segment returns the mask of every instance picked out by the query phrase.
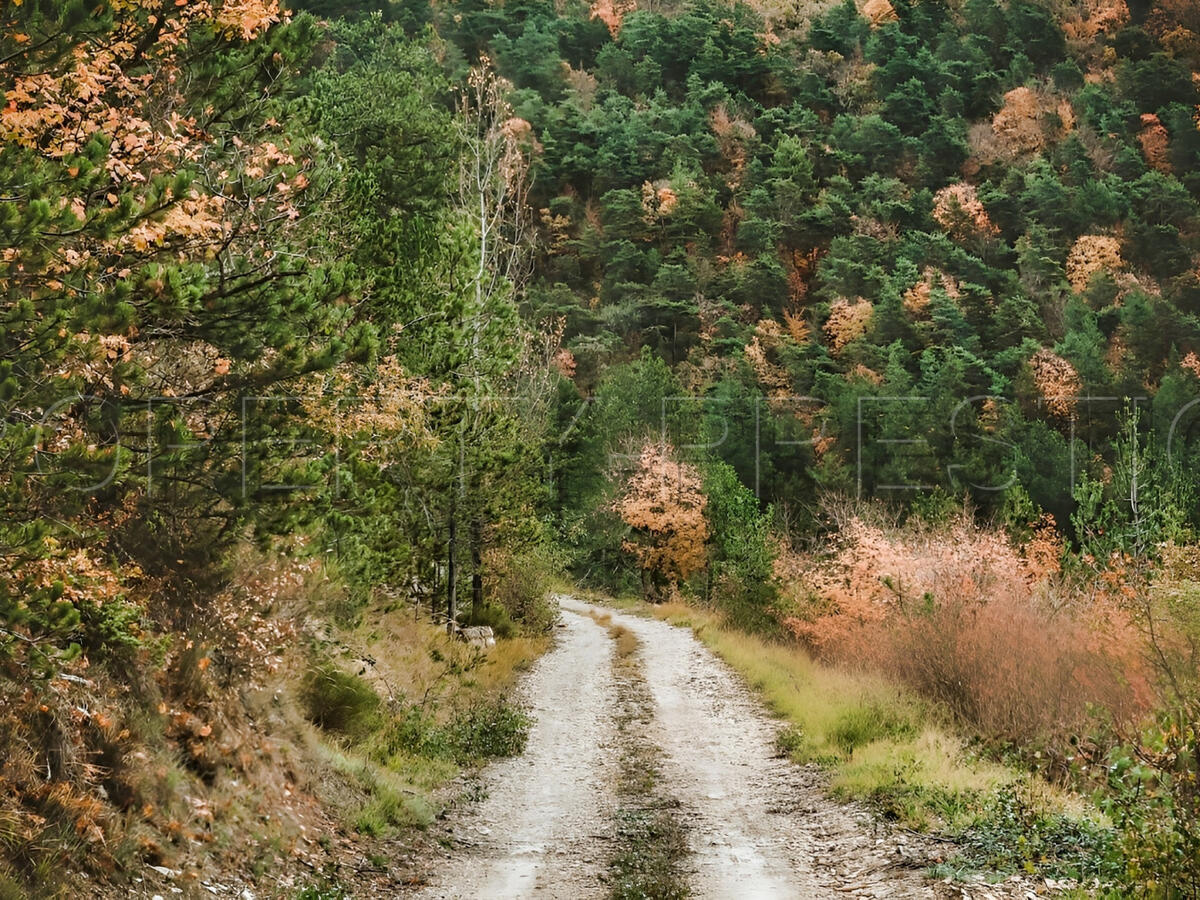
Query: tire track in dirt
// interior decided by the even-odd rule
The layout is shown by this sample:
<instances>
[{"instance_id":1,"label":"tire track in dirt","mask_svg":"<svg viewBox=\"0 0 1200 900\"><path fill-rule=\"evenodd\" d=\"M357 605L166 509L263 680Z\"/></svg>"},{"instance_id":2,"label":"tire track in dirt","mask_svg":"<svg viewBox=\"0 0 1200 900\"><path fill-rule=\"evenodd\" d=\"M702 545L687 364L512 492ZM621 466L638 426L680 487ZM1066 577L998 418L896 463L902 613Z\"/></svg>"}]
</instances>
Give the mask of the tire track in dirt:
<instances>
[{"instance_id":1,"label":"tire track in dirt","mask_svg":"<svg viewBox=\"0 0 1200 900\"><path fill-rule=\"evenodd\" d=\"M652 746L657 792L680 802L673 814L686 836L688 851L677 865L692 897L754 900L871 897L907 899L935 897L934 887L864 810L828 799L818 770L793 764L777 755L774 741L779 727L733 671L685 629L560 596L564 622L555 645L526 677L521 689L536 718L524 755L492 765L481 775L486 799L463 807L450 818L454 851L430 885L414 894L423 899L537 897L583 900L608 896L608 863L621 848L615 823L621 807L617 789L631 740ZM620 733L621 701L631 686L617 683L613 638L596 619L622 626L637 637L639 691L648 694L647 714L637 719L638 734Z\"/></svg>"},{"instance_id":2,"label":"tire track in dirt","mask_svg":"<svg viewBox=\"0 0 1200 900\"><path fill-rule=\"evenodd\" d=\"M735 673L697 640L690 630L659 621L593 607L569 597L558 598L564 610L605 614L638 637L645 678L654 703L654 718L647 736L661 749L659 768L664 790L683 804L679 815L692 851L682 868L690 874L691 895L700 898L816 898L857 896L899 898L928 898L936 895L923 873L895 854L896 844L875 830L867 812L826 798L817 773L781 758L774 747L779 724L767 714Z\"/></svg>"},{"instance_id":3,"label":"tire track in dirt","mask_svg":"<svg viewBox=\"0 0 1200 900\"><path fill-rule=\"evenodd\" d=\"M454 843L459 849L429 888L415 895L422 898L487 898L491 900L520 897L577 898L603 895L600 877L604 873L610 833L615 703L616 692L613 675L613 643L606 630L586 615L564 611L555 647L539 660L520 688L535 720L523 755L491 765L482 776L486 799L468 806L454 825Z\"/></svg>"}]
</instances>

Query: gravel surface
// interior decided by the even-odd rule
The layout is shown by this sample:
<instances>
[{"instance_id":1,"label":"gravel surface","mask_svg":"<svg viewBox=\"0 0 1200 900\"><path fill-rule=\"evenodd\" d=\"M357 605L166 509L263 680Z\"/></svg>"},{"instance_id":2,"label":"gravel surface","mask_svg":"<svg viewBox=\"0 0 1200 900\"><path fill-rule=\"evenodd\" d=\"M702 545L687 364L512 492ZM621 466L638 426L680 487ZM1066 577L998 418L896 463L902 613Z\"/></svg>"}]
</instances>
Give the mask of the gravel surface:
<instances>
[{"instance_id":1,"label":"gravel surface","mask_svg":"<svg viewBox=\"0 0 1200 900\"><path fill-rule=\"evenodd\" d=\"M416 895L423 898L604 897L609 891L602 877L613 846L614 765L619 756L614 727L613 640L588 613L610 618L637 635L654 714L646 736L660 749L659 768L664 790L678 800L691 855L682 865L692 896L703 898L935 897L935 887L923 876L927 849L879 830L865 810L831 801L824 794L820 772L780 759L773 743L778 726L732 671L683 628L590 605L560 596L564 626L554 649L541 660L522 685L537 720L523 756L491 766L482 776L486 798L452 815L448 831L455 848L431 884Z\"/></svg>"},{"instance_id":2,"label":"gravel surface","mask_svg":"<svg viewBox=\"0 0 1200 900\"><path fill-rule=\"evenodd\" d=\"M681 801L692 854L688 864L692 896L703 898L811 898L856 896L933 897L934 893L907 847L877 830L866 811L827 799L817 770L792 764L775 751L775 738L779 725L750 693L738 676L698 641L690 630L639 616L611 613L613 622L629 629L641 640L644 671L656 709L650 737L661 748L664 789ZM563 609L578 610L584 605L564 598Z\"/></svg>"},{"instance_id":3,"label":"gravel surface","mask_svg":"<svg viewBox=\"0 0 1200 900\"><path fill-rule=\"evenodd\" d=\"M604 895L600 877L605 869L611 837L612 784L617 756L614 745L615 691L613 672L613 643L606 630L585 615L564 610L556 646L540 660L521 686L535 720L524 755L489 766L482 780L486 798L468 807L452 826L452 838L459 850L419 897L502 900L517 897L580 898Z\"/></svg>"}]
</instances>

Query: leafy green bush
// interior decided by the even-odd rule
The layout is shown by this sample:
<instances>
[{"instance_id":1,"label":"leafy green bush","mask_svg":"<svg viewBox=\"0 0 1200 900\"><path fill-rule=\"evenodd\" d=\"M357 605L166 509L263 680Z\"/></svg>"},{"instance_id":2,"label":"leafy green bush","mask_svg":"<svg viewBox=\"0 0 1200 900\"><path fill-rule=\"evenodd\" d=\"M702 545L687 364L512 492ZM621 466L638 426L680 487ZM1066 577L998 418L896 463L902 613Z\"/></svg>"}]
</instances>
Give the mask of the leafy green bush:
<instances>
[{"instance_id":1,"label":"leafy green bush","mask_svg":"<svg viewBox=\"0 0 1200 900\"><path fill-rule=\"evenodd\" d=\"M82 646L93 656L106 656L112 658L129 658L146 644L146 625L144 611L140 606L123 598L119 598L105 602L80 604L79 609L80 624L83 634Z\"/></svg>"},{"instance_id":2,"label":"leafy green bush","mask_svg":"<svg viewBox=\"0 0 1200 900\"><path fill-rule=\"evenodd\" d=\"M373 755L384 763L400 754L450 759L453 755L447 732L437 722L434 714L419 705L413 703L391 717L375 740Z\"/></svg>"},{"instance_id":3,"label":"leafy green bush","mask_svg":"<svg viewBox=\"0 0 1200 900\"><path fill-rule=\"evenodd\" d=\"M1103 804L1120 832L1119 881L1128 889L1148 896L1167 898L1200 896L1200 750L1200 735L1195 724L1179 716L1165 716L1136 750L1128 749L1116 753L1108 772L1110 793Z\"/></svg>"},{"instance_id":4,"label":"leafy green bush","mask_svg":"<svg viewBox=\"0 0 1200 900\"><path fill-rule=\"evenodd\" d=\"M769 611L779 596L773 572L774 548L770 535L771 509L761 510L756 496L741 483L735 470L724 462L713 462L705 473L703 489L708 500L705 511L712 537L707 586L710 601L723 608L736 626L752 631L769 631L777 625Z\"/></svg>"},{"instance_id":5,"label":"leafy green bush","mask_svg":"<svg viewBox=\"0 0 1200 900\"><path fill-rule=\"evenodd\" d=\"M326 660L312 666L306 674L302 684L301 696L308 718L321 728L353 737L359 737L371 731L377 724L381 702L378 695L364 679L340 669L333 661Z\"/></svg>"},{"instance_id":6,"label":"leafy green bush","mask_svg":"<svg viewBox=\"0 0 1200 900\"><path fill-rule=\"evenodd\" d=\"M557 608L548 600L554 577L563 568L556 552L547 545L540 543L516 553L495 548L486 553L484 583L486 596L514 622L530 633L542 633L549 630L557 619ZM491 620L471 623L498 627ZM497 636L503 636L497 629Z\"/></svg>"}]
</instances>

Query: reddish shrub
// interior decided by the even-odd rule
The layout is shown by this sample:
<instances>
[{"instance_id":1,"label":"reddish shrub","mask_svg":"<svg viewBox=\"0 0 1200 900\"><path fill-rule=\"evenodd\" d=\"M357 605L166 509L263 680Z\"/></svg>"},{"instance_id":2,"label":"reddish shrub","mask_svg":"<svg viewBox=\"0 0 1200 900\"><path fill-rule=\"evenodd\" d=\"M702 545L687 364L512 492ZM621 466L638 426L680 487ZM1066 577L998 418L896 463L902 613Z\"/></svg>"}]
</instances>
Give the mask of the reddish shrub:
<instances>
[{"instance_id":1,"label":"reddish shrub","mask_svg":"<svg viewBox=\"0 0 1200 900\"><path fill-rule=\"evenodd\" d=\"M1069 591L1057 569L1062 549L1050 519L1035 524L1033 539L1017 549L1000 530L977 527L966 512L946 525L890 527L854 515L841 523L830 556L790 562L797 613L783 623L821 656L832 661L886 672L944 707L991 739L1059 748L1094 723L1098 709L1122 721L1145 710L1149 697L1136 630L1120 607L1107 598L1083 600L1083 591Z\"/></svg>"}]
</instances>

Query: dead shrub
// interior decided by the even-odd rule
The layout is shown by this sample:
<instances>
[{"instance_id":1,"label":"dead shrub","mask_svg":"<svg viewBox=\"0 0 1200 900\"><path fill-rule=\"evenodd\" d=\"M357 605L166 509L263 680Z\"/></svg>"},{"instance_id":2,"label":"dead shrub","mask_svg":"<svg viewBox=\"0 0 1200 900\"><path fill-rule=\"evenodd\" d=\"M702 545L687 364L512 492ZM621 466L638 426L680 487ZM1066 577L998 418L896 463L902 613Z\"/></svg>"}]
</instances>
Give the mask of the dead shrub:
<instances>
[{"instance_id":1,"label":"dead shrub","mask_svg":"<svg viewBox=\"0 0 1200 900\"><path fill-rule=\"evenodd\" d=\"M1064 747L1068 739L1089 729L1097 707L1127 718L1133 696L1113 656L1096 650L1087 627L1066 614L1050 612L1027 597L1002 594L982 603L955 598L942 603L932 600L927 608L907 611L863 631L858 642L862 657L945 707L989 737L1022 746Z\"/></svg>"}]
</instances>

